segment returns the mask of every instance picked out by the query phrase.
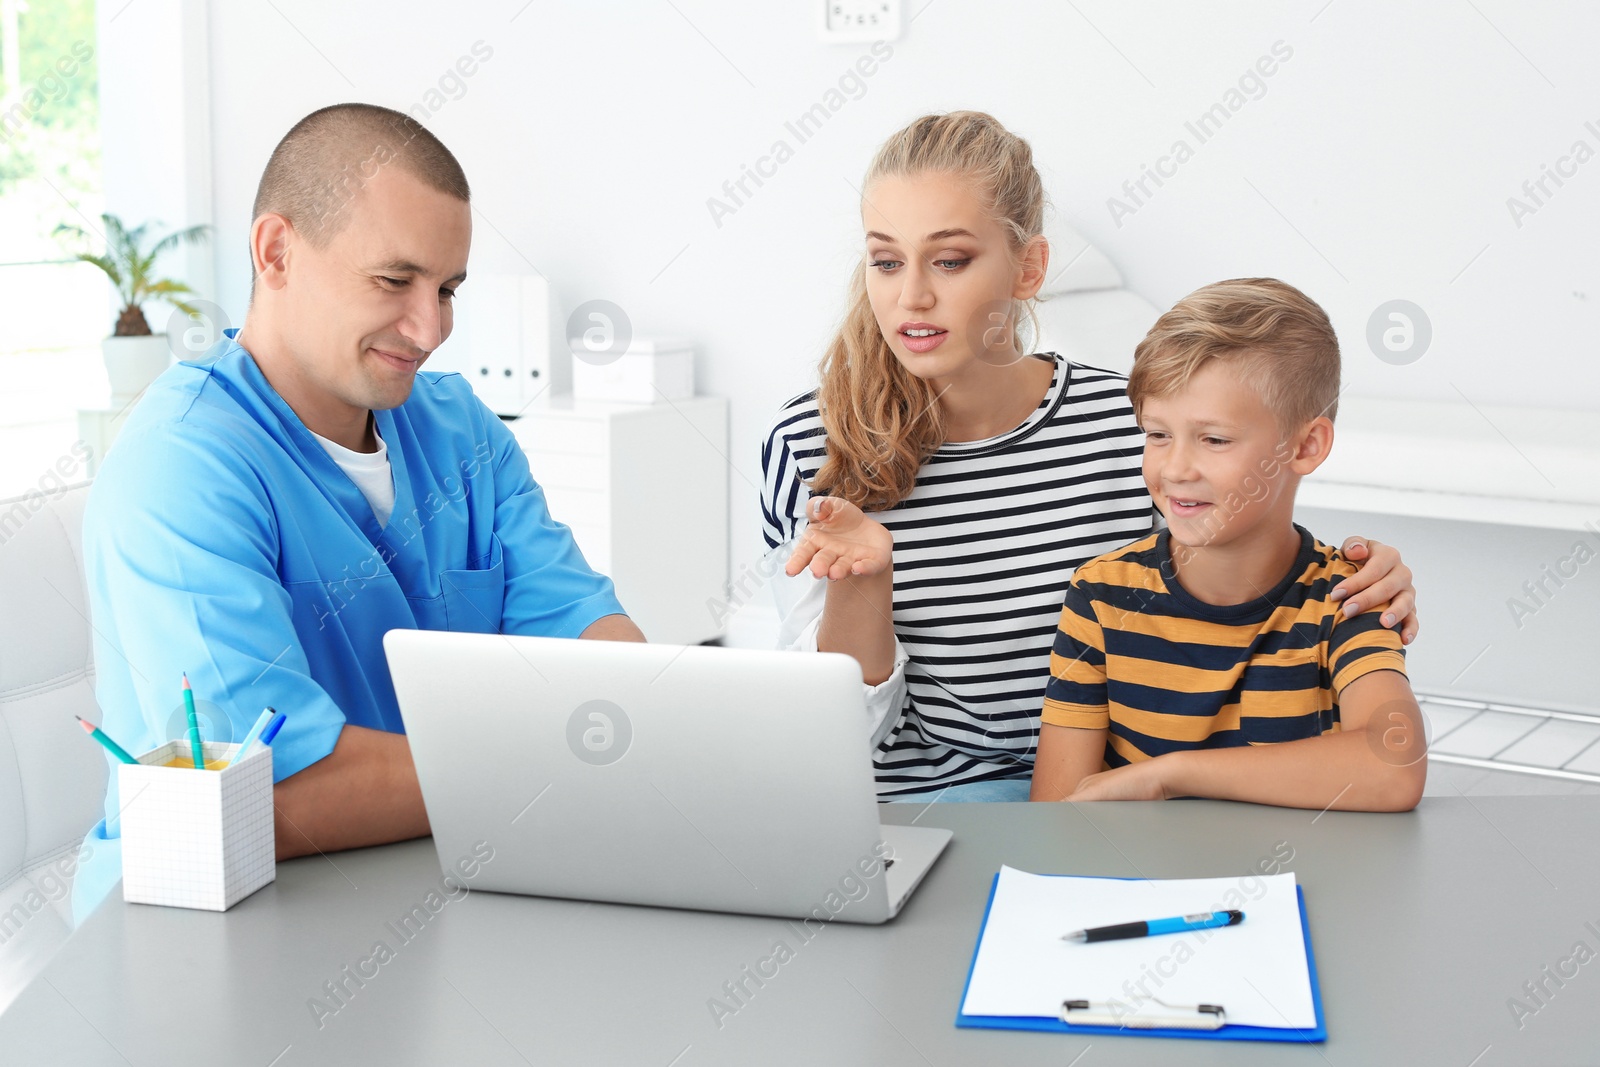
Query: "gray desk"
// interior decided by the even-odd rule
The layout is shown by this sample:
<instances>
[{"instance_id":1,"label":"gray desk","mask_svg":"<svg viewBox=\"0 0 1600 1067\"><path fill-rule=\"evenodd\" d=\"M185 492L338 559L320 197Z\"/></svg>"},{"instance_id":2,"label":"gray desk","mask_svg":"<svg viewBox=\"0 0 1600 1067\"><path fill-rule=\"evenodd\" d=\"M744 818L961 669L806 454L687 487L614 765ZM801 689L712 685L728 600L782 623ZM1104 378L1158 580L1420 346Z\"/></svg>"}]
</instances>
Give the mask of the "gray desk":
<instances>
[{"instance_id":1,"label":"gray desk","mask_svg":"<svg viewBox=\"0 0 1600 1067\"><path fill-rule=\"evenodd\" d=\"M1455 1067L1600 1062L1600 957L1578 967L1519 1028L1507 1003L1583 943L1599 951L1600 871L1600 797L1427 798L1415 814L1387 816L1307 812L1210 802L1080 805L935 805L919 822L954 829L956 838L900 918L882 927L826 926L806 941L785 921L474 893L447 901L404 942L392 927L440 881L431 841L280 863L276 882L224 915L107 902L0 1019L0 1063L21 1065L346 1064L633 1064L679 1067L713 1064L1081 1064L1446 1064ZM990 879L1003 862L1031 871L1162 877L1243 875L1279 848L1286 841L1306 895L1330 1038L1321 1046L959 1030L953 1024ZM719 1028L707 1003L782 942L789 956ZM362 961L381 939L393 951L335 1012L318 1019L309 1002ZM884 818L908 823L921 809L892 804Z\"/></svg>"}]
</instances>

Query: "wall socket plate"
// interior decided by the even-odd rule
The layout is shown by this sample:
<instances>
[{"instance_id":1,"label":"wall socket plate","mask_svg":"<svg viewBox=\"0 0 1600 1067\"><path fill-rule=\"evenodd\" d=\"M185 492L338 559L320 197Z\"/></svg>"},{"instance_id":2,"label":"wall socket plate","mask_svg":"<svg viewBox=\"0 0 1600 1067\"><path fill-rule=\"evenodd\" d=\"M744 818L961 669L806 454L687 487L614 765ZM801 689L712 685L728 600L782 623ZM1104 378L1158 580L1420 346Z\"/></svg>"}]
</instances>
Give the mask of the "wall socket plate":
<instances>
[{"instance_id":1,"label":"wall socket plate","mask_svg":"<svg viewBox=\"0 0 1600 1067\"><path fill-rule=\"evenodd\" d=\"M811 0L817 5L819 37L826 43L867 43L880 40L891 41L898 39L902 31L901 0Z\"/></svg>"}]
</instances>

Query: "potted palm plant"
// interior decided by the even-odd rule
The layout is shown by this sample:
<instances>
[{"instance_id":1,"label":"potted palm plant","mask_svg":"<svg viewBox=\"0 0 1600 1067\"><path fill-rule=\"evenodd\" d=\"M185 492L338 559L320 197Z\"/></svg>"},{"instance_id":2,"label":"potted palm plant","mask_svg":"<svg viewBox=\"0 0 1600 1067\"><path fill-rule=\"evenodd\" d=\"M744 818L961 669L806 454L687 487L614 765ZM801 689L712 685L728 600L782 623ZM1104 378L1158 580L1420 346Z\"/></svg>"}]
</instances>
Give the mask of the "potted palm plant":
<instances>
[{"instance_id":1,"label":"potted palm plant","mask_svg":"<svg viewBox=\"0 0 1600 1067\"><path fill-rule=\"evenodd\" d=\"M111 336L102 340L102 352L114 397L130 398L140 393L171 364L173 353L166 333L153 334L142 307L150 299L160 299L191 316L198 312L181 297L194 291L186 284L155 275L155 263L163 253L184 243L196 243L208 236L209 226L199 225L167 234L144 249L147 224L128 230L116 215L101 214L105 229L106 249L102 255L79 251L75 258L101 268L115 287L122 306ZM86 243L90 236L80 227L64 223L56 227L55 233L71 235Z\"/></svg>"}]
</instances>

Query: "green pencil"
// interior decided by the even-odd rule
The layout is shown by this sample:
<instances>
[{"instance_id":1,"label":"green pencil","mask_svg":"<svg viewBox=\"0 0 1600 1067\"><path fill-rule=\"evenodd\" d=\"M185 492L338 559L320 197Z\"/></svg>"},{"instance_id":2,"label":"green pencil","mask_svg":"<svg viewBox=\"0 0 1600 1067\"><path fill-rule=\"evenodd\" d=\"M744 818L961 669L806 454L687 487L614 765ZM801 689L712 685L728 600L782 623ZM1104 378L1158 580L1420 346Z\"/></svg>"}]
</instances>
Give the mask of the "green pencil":
<instances>
[{"instance_id":1,"label":"green pencil","mask_svg":"<svg viewBox=\"0 0 1600 1067\"><path fill-rule=\"evenodd\" d=\"M192 751L192 756L195 769L206 769L200 732L192 690L185 671L183 675L183 695L185 706L188 736Z\"/></svg>"},{"instance_id":2,"label":"green pencil","mask_svg":"<svg viewBox=\"0 0 1600 1067\"><path fill-rule=\"evenodd\" d=\"M135 764L139 762L96 726L79 716L75 716L86 731L109 752L123 763Z\"/></svg>"}]
</instances>

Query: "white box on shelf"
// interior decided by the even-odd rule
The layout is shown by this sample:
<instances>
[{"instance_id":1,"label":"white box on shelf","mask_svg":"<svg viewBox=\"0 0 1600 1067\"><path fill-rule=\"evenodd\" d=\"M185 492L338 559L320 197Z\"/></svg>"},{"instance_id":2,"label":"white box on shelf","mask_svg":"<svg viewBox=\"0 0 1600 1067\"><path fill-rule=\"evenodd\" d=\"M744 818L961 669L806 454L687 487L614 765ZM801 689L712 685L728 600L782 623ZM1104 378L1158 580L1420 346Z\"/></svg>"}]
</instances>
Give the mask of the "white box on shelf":
<instances>
[{"instance_id":1,"label":"white box on shelf","mask_svg":"<svg viewBox=\"0 0 1600 1067\"><path fill-rule=\"evenodd\" d=\"M220 770L196 770L190 763L191 749L187 740L174 740L137 757L138 764L118 764L124 899L129 902L223 911L275 879L275 847L272 752L267 746L237 765L230 763ZM233 758L239 745L205 741L202 752L206 762ZM184 760L187 766L165 766L174 759Z\"/></svg>"},{"instance_id":2,"label":"white box on shelf","mask_svg":"<svg viewBox=\"0 0 1600 1067\"><path fill-rule=\"evenodd\" d=\"M582 339L572 340L573 363L572 368L573 394L577 399L629 403L653 403L688 398L694 396L693 349L686 340L635 338L621 355L586 353Z\"/></svg>"}]
</instances>

